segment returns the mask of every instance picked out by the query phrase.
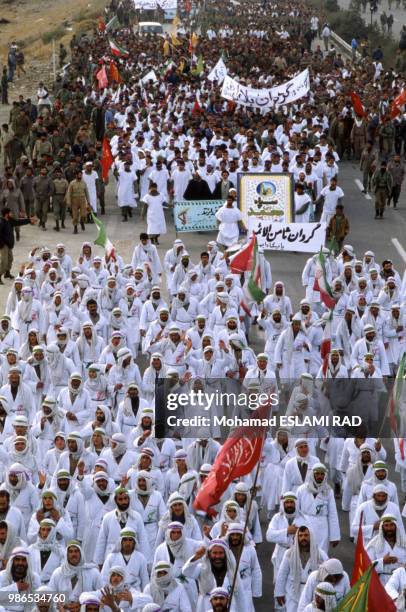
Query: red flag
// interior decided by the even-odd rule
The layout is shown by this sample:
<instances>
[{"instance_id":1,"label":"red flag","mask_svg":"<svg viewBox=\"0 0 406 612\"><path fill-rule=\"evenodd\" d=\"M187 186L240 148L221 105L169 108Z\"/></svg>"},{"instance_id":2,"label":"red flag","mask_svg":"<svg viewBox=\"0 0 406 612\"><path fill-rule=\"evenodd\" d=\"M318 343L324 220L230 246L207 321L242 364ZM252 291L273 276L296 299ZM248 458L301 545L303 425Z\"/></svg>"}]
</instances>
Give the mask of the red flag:
<instances>
[{"instance_id":1,"label":"red flag","mask_svg":"<svg viewBox=\"0 0 406 612\"><path fill-rule=\"evenodd\" d=\"M104 138L102 145L102 156L101 160L102 172L102 178L105 183L107 179L109 172L114 160L111 149L110 144L107 138Z\"/></svg>"},{"instance_id":2,"label":"red flag","mask_svg":"<svg viewBox=\"0 0 406 612\"><path fill-rule=\"evenodd\" d=\"M402 90L398 96L392 101L390 112L392 120L393 119L399 115L402 112L401 107L403 107L406 103L406 90Z\"/></svg>"},{"instance_id":3,"label":"red flag","mask_svg":"<svg viewBox=\"0 0 406 612\"><path fill-rule=\"evenodd\" d=\"M238 274L251 271L253 266L254 252L256 241L256 236L254 233L249 243L247 244L233 256L231 257L230 262L230 271L235 274Z\"/></svg>"},{"instance_id":4,"label":"red flag","mask_svg":"<svg viewBox=\"0 0 406 612\"><path fill-rule=\"evenodd\" d=\"M108 85L108 81L106 69L105 65L104 64L98 72L97 71L96 77L98 84L99 89L103 89L107 87Z\"/></svg>"},{"instance_id":5,"label":"red flag","mask_svg":"<svg viewBox=\"0 0 406 612\"><path fill-rule=\"evenodd\" d=\"M368 612L382 612L383 609L386 612L395 612L396 608L393 601L386 592L384 588L374 567L372 574L368 595ZM362 530L363 514L361 516L356 545L354 565L351 580L352 587L357 581L367 570L372 563L367 552L364 547Z\"/></svg>"},{"instance_id":6,"label":"red flag","mask_svg":"<svg viewBox=\"0 0 406 612\"><path fill-rule=\"evenodd\" d=\"M101 33L105 32L106 26L104 19L101 16L98 22L98 29L100 33Z\"/></svg>"},{"instance_id":7,"label":"red flag","mask_svg":"<svg viewBox=\"0 0 406 612\"><path fill-rule=\"evenodd\" d=\"M320 347L320 355L323 362L323 366L322 370L323 376L326 376L328 367L329 356L331 351L331 338L333 311L330 311L330 315L329 318L326 322L323 332L322 341Z\"/></svg>"},{"instance_id":8,"label":"red flag","mask_svg":"<svg viewBox=\"0 0 406 612\"><path fill-rule=\"evenodd\" d=\"M364 117L366 113L362 103L361 100L360 96L354 92L351 92L350 95L353 107L355 114L359 116L360 117Z\"/></svg>"},{"instance_id":9,"label":"red flag","mask_svg":"<svg viewBox=\"0 0 406 612\"><path fill-rule=\"evenodd\" d=\"M211 516L215 516L217 512L213 508L219 501L230 484L234 479L248 474L254 469L261 457L264 440L268 427L254 427L243 426L234 430L221 449L208 476L205 480L196 497L193 504L194 509L202 511ZM260 405L252 414L252 418L269 420L270 405Z\"/></svg>"},{"instance_id":10,"label":"red flag","mask_svg":"<svg viewBox=\"0 0 406 612\"><path fill-rule=\"evenodd\" d=\"M186 0L185 5L185 11L188 13L190 13L191 9L191 5L190 0Z\"/></svg>"},{"instance_id":11,"label":"red flag","mask_svg":"<svg viewBox=\"0 0 406 612\"><path fill-rule=\"evenodd\" d=\"M114 81L119 84L122 83L122 79L119 73L118 69L116 65L112 60L110 63L110 72L109 70L110 81Z\"/></svg>"},{"instance_id":12,"label":"red flag","mask_svg":"<svg viewBox=\"0 0 406 612\"><path fill-rule=\"evenodd\" d=\"M201 106L200 106L198 101L196 97L192 110L192 115L195 114L197 114L201 112Z\"/></svg>"}]
</instances>

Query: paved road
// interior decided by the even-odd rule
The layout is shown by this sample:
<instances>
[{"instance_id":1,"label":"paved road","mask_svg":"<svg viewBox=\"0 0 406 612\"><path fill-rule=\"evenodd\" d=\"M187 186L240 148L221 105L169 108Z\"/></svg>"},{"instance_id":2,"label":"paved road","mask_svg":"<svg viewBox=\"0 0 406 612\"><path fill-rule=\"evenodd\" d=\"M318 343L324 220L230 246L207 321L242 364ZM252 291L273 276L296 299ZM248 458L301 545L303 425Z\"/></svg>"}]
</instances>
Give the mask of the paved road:
<instances>
[{"instance_id":1,"label":"paved road","mask_svg":"<svg viewBox=\"0 0 406 612\"><path fill-rule=\"evenodd\" d=\"M367 249L373 249L379 262L388 257L392 258L397 269L403 274L406 261L406 252L401 256L399 248L406 247L406 197L402 194L399 210L390 209L386 212L384 221L375 221L372 200L365 197L361 192L355 181L360 177L355 163L345 162L340 165L340 183L345 193L345 207L351 223L351 232L348 240L354 247L360 258ZM15 250L15 260L14 273L18 268L18 264L27 261L27 255L33 246L48 245L51 249L58 242L64 242L69 252L77 257L83 239L93 241L96 236L95 225L88 225L85 232L78 236L73 236L69 221L67 229L58 233L51 230L44 232L35 227L22 228L22 237ZM139 220L139 213L128 223L123 223L116 207L112 186L108 190L108 213L103 219L107 229L108 236L112 239L125 261L129 261L138 233L145 228L145 224ZM269 252L267 256L272 266L273 280L284 279L287 291L296 307L303 296L300 281L300 275L306 259L305 255L286 253ZM255 606L259 612L268 612L273 609L272 602L272 593L271 546L263 543L258 550L264 574L264 596ZM348 516L340 511L341 526L343 534L343 542L335 552L344 563L348 571L352 566L354 547L348 540ZM198 261L198 256L210 239L214 238L216 234L184 234L183 238L191 255L193 261ZM159 250L161 256L170 248L175 237L171 216L168 211L168 234L161 239ZM4 307L11 282L6 280L6 286L0 288L0 308ZM258 331L254 331L252 342L255 347L259 345ZM398 249L394 245L393 240L399 241ZM391 442L387 440L386 446L391 449ZM47 226L52 227L51 219ZM99 247L94 248L100 252Z\"/></svg>"},{"instance_id":2,"label":"paved road","mask_svg":"<svg viewBox=\"0 0 406 612\"><path fill-rule=\"evenodd\" d=\"M361 177L354 162L343 162L340 166L339 183L345 192L345 210L350 219L351 231L348 240L354 247L360 258L366 250L373 248L378 261L389 256L394 262L395 266L402 276L406 261L406 252L404 261L391 240L398 240L406 250L406 198L402 192L399 208L395 210L391 208L386 211L384 220L375 222L373 203L369 196L364 196L355 182ZM32 246L40 246L45 244L50 247L61 241L65 243L69 251L76 257L79 251L82 240L93 240L96 236L96 229L94 225L87 225L84 233L74 236L68 220L67 229L58 233L52 230L53 222L50 217L47 224L48 232L43 232L37 227L22 227L21 238L14 251L15 262L14 273L20 263L27 262L27 256ZM110 238L114 241L125 260L129 260L139 232L146 229L145 223L140 221L138 212L130 222L122 223L116 204L112 186L108 188L107 205L107 215L102 218ZM307 258L305 254L268 252L267 257L271 263L274 280L282 279L286 282L287 290L296 306L303 296L299 280L301 272ZM208 240L215 238L215 233L182 235L193 259L197 262L199 253L206 245ZM159 248L161 255L172 245L175 234L170 212L166 212L169 232L161 238ZM0 307L4 307L8 291L8 287L0 287Z\"/></svg>"},{"instance_id":3,"label":"paved road","mask_svg":"<svg viewBox=\"0 0 406 612\"><path fill-rule=\"evenodd\" d=\"M406 24L406 11L402 8L397 9L395 0L391 3L392 7L390 11L389 9L388 0L382 0L378 5L378 10L373 17L373 21L377 23L380 27L380 15L385 11L388 16L391 12L394 16L393 33L394 40L398 40L403 25ZM371 22L371 14L369 8L369 4L368 2L366 12L360 14L363 16L365 23L369 25ZM348 9L350 5L351 0L338 0L339 6L343 9Z\"/></svg>"}]
</instances>

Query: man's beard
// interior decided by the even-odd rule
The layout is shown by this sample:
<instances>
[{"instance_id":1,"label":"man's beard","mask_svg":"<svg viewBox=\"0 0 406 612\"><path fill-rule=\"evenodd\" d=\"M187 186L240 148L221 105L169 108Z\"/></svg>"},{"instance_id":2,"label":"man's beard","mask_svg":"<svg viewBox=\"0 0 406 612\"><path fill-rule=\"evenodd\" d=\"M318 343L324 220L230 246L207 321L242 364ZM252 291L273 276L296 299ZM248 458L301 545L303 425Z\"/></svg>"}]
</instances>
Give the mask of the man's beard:
<instances>
[{"instance_id":1,"label":"man's beard","mask_svg":"<svg viewBox=\"0 0 406 612\"><path fill-rule=\"evenodd\" d=\"M13 567L11 571L12 579L16 582L22 581L26 576L27 572L27 568L23 568L21 567L15 568Z\"/></svg>"}]
</instances>

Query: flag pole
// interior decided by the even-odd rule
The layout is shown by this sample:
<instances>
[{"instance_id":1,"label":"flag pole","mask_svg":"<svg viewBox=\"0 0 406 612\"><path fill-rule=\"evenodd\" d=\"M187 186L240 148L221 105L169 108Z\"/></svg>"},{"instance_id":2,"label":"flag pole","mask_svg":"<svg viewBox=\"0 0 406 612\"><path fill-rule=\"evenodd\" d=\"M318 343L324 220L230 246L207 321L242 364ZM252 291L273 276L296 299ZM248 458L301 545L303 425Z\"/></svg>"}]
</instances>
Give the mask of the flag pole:
<instances>
[{"instance_id":1,"label":"flag pole","mask_svg":"<svg viewBox=\"0 0 406 612\"><path fill-rule=\"evenodd\" d=\"M231 608L232 600L234 594L239 568L241 558L246 534L247 533L250 514L253 503L254 494L251 494L249 505L247 511L245 523L241 541L240 545L238 549L237 562L233 577L229 599L228 603L227 612L230 612ZM260 469L262 452L265 439L265 434L263 434L262 446L260 456L258 461L253 485L252 489L255 491Z\"/></svg>"}]
</instances>

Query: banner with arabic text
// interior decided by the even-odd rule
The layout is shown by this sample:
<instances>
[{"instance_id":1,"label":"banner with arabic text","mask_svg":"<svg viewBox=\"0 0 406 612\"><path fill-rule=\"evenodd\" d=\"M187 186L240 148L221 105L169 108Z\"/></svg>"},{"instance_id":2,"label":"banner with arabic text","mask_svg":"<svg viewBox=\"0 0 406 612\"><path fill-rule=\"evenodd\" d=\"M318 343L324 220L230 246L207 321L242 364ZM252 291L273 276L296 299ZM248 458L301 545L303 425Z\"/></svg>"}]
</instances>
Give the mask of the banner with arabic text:
<instances>
[{"instance_id":1,"label":"banner with arabic text","mask_svg":"<svg viewBox=\"0 0 406 612\"><path fill-rule=\"evenodd\" d=\"M157 0L157 3L160 8L165 11L173 10L177 9L177 0Z\"/></svg>"},{"instance_id":2,"label":"banner with arabic text","mask_svg":"<svg viewBox=\"0 0 406 612\"><path fill-rule=\"evenodd\" d=\"M212 231L217 230L217 223L215 215L219 208L224 204L224 200L201 200L197 201L182 201L174 203L174 221L176 232Z\"/></svg>"},{"instance_id":3,"label":"banner with arabic text","mask_svg":"<svg viewBox=\"0 0 406 612\"><path fill-rule=\"evenodd\" d=\"M250 233L255 232L259 247L270 250L290 251L316 253L325 244L326 234L326 223L289 223L269 222L254 217L250 217L249 228Z\"/></svg>"},{"instance_id":4,"label":"banner with arabic text","mask_svg":"<svg viewBox=\"0 0 406 612\"><path fill-rule=\"evenodd\" d=\"M133 0L134 2L134 6L135 10L145 10L143 11L150 10L156 10L158 5L157 0Z\"/></svg>"},{"instance_id":5,"label":"banner with arabic text","mask_svg":"<svg viewBox=\"0 0 406 612\"><path fill-rule=\"evenodd\" d=\"M233 101L243 106L249 106L266 109L277 107L293 102L307 95L310 90L310 81L309 70L307 69L285 83L270 89L254 89L241 84L227 75L224 80L221 93L222 97L228 100Z\"/></svg>"}]
</instances>

